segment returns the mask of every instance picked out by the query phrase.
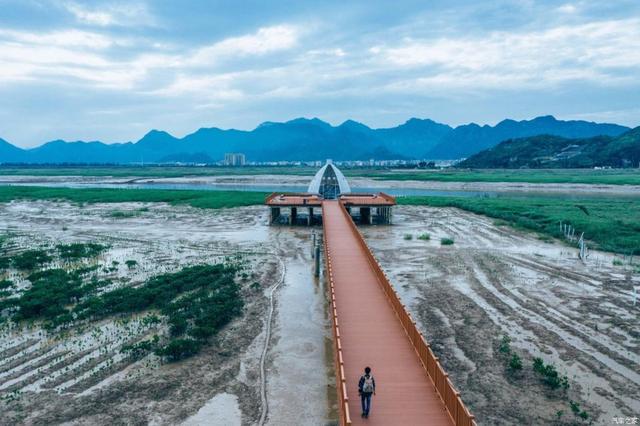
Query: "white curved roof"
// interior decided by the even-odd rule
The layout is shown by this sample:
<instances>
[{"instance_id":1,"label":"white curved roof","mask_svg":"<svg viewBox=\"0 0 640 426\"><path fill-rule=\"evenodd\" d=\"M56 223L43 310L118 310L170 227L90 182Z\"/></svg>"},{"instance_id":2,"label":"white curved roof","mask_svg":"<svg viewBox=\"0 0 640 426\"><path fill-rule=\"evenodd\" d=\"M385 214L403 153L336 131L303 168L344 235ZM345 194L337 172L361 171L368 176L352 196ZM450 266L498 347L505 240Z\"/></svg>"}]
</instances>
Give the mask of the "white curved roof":
<instances>
[{"instance_id":1,"label":"white curved roof","mask_svg":"<svg viewBox=\"0 0 640 426\"><path fill-rule=\"evenodd\" d=\"M339 189L339 194L347 194L351 192L350 187L345 177L341 171L329 160L321 169L320 168L314 177L309 185L307 192L311 194L321 195L320 192L323 178L327 172L331 176L330 168L336 178Z\"/></svg>"}]
</instances>

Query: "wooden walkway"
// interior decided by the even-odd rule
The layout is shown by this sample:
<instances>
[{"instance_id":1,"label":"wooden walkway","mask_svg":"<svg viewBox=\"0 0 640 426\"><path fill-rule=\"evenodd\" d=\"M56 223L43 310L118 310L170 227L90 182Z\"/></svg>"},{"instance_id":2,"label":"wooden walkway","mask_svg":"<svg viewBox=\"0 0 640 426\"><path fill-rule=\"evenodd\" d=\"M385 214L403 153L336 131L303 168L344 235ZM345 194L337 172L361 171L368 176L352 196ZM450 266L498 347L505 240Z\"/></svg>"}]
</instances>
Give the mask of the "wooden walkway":
<instances>
[{"instance_id":1,"label":"wooden walkway","mask_svg":"<svg viewBox=\"0 0 640 426\"><path fill-rule=\"evenodd\" d=\"M349 411L352 424L385 425L454 425L443 401L438 394L401 322L380 283L378 275L358 237L352 228L351 219L337 201L323 201L322 206L326 252L330 257L331 271L339 329ZM377 395L372 398L372 409L368 419L361 418L360 400L358 396L358 382L365 366L370 366L377 385Z\"/></svg>"}]
</instances>

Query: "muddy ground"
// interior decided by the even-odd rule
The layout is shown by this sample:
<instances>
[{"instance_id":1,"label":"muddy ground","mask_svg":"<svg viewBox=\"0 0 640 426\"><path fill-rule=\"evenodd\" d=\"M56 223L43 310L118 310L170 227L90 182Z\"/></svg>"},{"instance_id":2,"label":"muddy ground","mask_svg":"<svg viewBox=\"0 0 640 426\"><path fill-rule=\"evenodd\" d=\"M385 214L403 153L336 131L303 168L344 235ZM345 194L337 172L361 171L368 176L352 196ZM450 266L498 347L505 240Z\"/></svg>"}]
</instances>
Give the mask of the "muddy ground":
<instances>
[{"instance_id":1,"label":"muddy ground","mask_svg":"<svg viewBox=\"0 0 640 426\"><path fill-rule=\"evenodd\" d=\"M250 270L250 278L242 282L245 307L243 316L226 326L200 354L181 362L166 364L152 354L135 362L119 352L123 345L143 339L166 325L145 324L145 315L116 318L76 327L67 333L47 332L37 325L4 325L0 333L0 425L27 424L144 424L237 425L261 424L284 424L281 419L291 419L296 407L305 406L307 417L301 424L325 424L331 421L330 399L332 382L327 367L326 343L330 333L324 311L324 291L319 282L313 278L310 245L312 230L266 226L266 213L262 207L253 207L212 211L150 203L97 204L87 205L47 202L14 202L0 205L0 233L10 235L9 248L14 253L26 248L49 248L58 243L77 242L98 242L111 247L95 261L106 268L104 274L120 285L136 285L156 274L175 271L187 265L217 262L227 256L241 253ZM270 307L269 293L275 285L272 327L268 350L263 360L266 324ZM11 270L8 274L15 283L23 281L23 274ZM132 217L117 217L113 211L135 212ZM125 266L125 260L136 260L139 265L131 270ZM259 372L262 361L265 369L264 380ZM303 392L311 384L318 392ZM262 397L262 386L266 386L266 405ZM260 289L250 286L254 282L260 283Z\"/></svg>"},{"instance_id":2,"label":"muddy ground","mask_svg":"<svg viewBox=\"0 0 640 426\"><path fill-rule=\"evenodd\" d=\"M313 278L312 233L322 228L267 226L266 211L261 206L213 211L151 203L77 205L51 202L14 202L0 205L0 234L10 233L10 250L82 241L107 243L111 248L96 261L113 269L107 274L121 285L135 285L152 275L176 270L186 265L219 261L226 255L242 253L253 274L246 284L259 281L258 292L244 284L245 314L226 327L198 356L175 364L165 364L152 355L134 362L120 355L122 345L156 332L141 316L103 321L60 335L24 325L0 330L0 424L132 424L241 425L256 424L285 425L292 424L331 425L336 419L330 335L323 282ZM490 219L454 209L403 206L395 208L394 225L360 228L480 424L568 424L572 422L613 424L613 417L635 417L640 413L640 343L638 307L632 307L632 285L640 285L640 278L626 266L613 266L614 255L593 251L584 264L577 257L577 250L556 241L543 241L538 235L500 226ZM566 393L546 387L531 369L532 357L540 357L568 376L571 387ZM511 349L523 359L523 370L512 374L498 346L503 336L511 336ZM271 339L263 361L266 323L270 309L269 293L276 285ZM585 422L572 415L568 400L576 401L590 418ZM265 366L266 406L262 401L261 362ZM114 218L113 210L136 212L132 217ZM440 238L453 237L455 244L441 247ZM131 271L123 263L131 258L139 264ZM429 232L429 241L416 238ZM21 278L11 271L13 281Z\"/></svg>"},{"instance_id":3,"label":"muddy ground","mask_svg":"<svg viewBox=\"0 0 640 426\"><path fill-rule=\"evenodd\" d=\"M612 265L613 255L592 251L585 264L578 259L578 251L557 241L542 241L537 234L522 232L497 224L491 219L458 210L408 206L395 208L393 227L362 227L365 237L420 326L422 331L480 423L493 425L589 423L614 424L614 417L632 418L640 416L640 306L632 307L632 286L640 284L640 276L629 268ZM532 357L540 357L568 376L571 388L566 393L549 389L532 370ZM507 367L508 359L498 350L501 338L510 335L512 348L523 360L523 370L512 374ZM589 416L587 422L573 416L568 400L576 401ZM441 246L441 238L453 238L455 242L452 246ZM416 239L422 233L430 233L430 240Z\"/></svg>"}]
</instances>

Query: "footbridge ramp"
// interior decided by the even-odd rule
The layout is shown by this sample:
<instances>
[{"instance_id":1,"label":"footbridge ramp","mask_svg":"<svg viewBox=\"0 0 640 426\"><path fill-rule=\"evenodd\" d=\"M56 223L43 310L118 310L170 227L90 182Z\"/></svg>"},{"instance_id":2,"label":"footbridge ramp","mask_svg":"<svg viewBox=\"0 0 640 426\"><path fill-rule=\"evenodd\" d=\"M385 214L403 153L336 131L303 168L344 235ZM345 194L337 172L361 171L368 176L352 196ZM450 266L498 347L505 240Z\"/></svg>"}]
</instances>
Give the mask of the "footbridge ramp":
<instances>
[{"instance_id":1,"label":"footbridge ramp","mask_svg":"<svg viewBox=\"0 0 640 426\"><path fill-rule=\"evenodd\" d=\"M448 425L475 426L475 421L429 346L417 329L415 323L402 304L343 205L336 200L324 200L322 204L326 276L329 285L334 343L340 421L342 425ZM368 419L361 418L360 399L358 395L358 382L365 366L370 366L377 384L377 394L373 397L371 414Z\"/></svg>"}]
</instances>

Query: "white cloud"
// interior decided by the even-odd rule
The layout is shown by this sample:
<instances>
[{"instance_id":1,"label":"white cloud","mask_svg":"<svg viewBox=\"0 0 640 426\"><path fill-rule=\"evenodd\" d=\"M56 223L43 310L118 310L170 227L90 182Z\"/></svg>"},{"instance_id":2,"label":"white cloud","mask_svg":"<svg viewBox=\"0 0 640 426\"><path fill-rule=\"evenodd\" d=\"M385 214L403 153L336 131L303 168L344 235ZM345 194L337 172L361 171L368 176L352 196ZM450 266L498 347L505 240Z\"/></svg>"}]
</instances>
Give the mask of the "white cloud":
<instances>
[{"instance_id":1,"label":"white cloud","mask_svg":"<svg viewBox=\"0 0 640 426\"><path fill-rule=\"evenodd\" d=\"M130 2L116 3L105 6L100 9L91 9L81 4L74 2L70 2L64 3L65 9L74 16L79 23L90 25L106 27L107 26L127 26L131 25L142 26L152 26L156 25L156 21L149 12L145 3Z\"/></svg>"},{"instance_id":2,"label":"white cloud","mask_svg":"<svg viewBox=\"0 0 640 426\"><path fill-rule=\"evenodd\" d=\"M4 40L16 43L28 45L59 46L57 47L83 47L95 49L103 49L112 46L115 41L106 36L92 32L71 29L69 30L56 31L47 33L34 33L10 30L0 30L0 40Z\"/></svg>"},{"instance_id":3,"label":"white cloud","mask_svg":"<svg viewBox=\"0 0 640 426\"><path fill-rule=\"evenodd\" d=\"M208 46L200 48L186 60L187 64L192 65L206 65L211 64L222 58L255 55L259 56L274 52L290 49L295 46L298 40L299 32L295 27L284 25L260 28L256 33L237 37L228 38Z\"/></svg>"},{"instance_id":4,"label":"white cloud","mask_svg":"<svg viewBox=\"0 0 640 426\"><path fill-rule=\"evenodd\" d=\"M132 89L136 83L141 81L150 68L171 64L171 57L157 54L142 54L129 61L120 61L112 59L107 52L131 42L91 32L76 30L57 31L46 33L35 33L4 30L0 31L0 84L10 84L14 81L41 81L50 84L67 84L81 82L114 89Z\"/></svg>"},{"instance_id":5,"label":"white cloud","mask_svg":"<svg viewBox=\"0 0 640 426\"><path fill-rule=\"evenodd\" d=\"M375 63L381 67L393 67L406 75L417 74L416 83L425 87L472 87L503 88L529 86L540 86L573 80L589 81L599 84L615 84L628 80L619 73L619 69L640 68L640 19L604 21L572 26L561 26L541 31L521 33L494 32L484 37L468 38L409 39L395 45L378 45L369 49Z\"/></svg>"},{"instance_id":6,"label":"white cloud","mask_svg":"<svg viewBox=\"0 0 640 426\"><path fill-rule=\"evenodd\" d=\"M577 12L578 8L575 4L567 3L557 8L556 10L561 13L566 14L573 14Z\"/></svg>"},{"instance_id":7,"label":"white cloud","mask_svg":"<svg viewBox=\"0 0 640 426\"><path fill-rule=\"evenodd\" d=\"M546 88L572 81L586 81L604 86L626 83L640 71L640 19L627 19L560 26L533 32L495 32L476 37L422 38L395 39L387 34L378 34L378 39L387 42L367 47L359 40L325 43L316 37L303 37L310 30L290 25L264 27L250 33L182 51L153 39L123 39L94 32L75 30L41 33L0 30L0 85L18 81L36 80L52 84L65 84L133 91L144 95L176 97L187 95L214 104L261 98L281 99L287 98L356 96L376 92L416 95L452 91L467 92L498 89ZM128 55L118 55L122 45L127 47Z\"/></svg>"}]
</instances>

